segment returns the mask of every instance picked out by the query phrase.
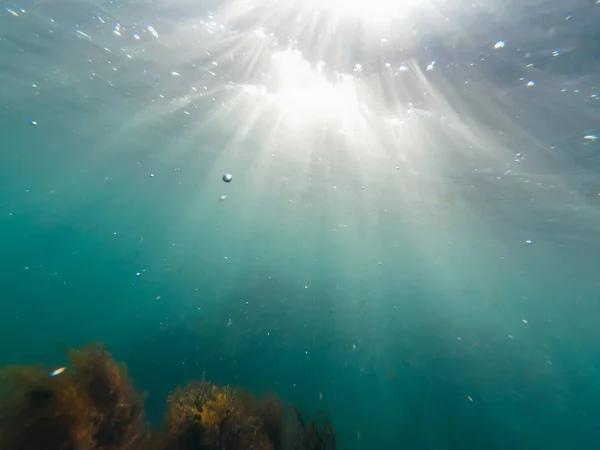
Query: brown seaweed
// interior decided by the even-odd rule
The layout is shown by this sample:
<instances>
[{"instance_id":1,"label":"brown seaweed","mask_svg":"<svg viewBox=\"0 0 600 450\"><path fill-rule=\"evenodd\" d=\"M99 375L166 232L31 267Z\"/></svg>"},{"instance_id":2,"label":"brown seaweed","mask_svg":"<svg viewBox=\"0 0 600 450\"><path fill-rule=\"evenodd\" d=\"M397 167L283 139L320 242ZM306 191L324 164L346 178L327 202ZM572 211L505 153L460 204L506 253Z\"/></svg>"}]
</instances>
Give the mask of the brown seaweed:
<instances>
[{"instance_id":1,"label":"brown seaweed","mask_svg":"<svg viewBox=\"0 0 600 450\"><path fill-rule=\"evenodd\" d=\"M305 420L297 409L293 409L292 421L288 421L287 409L282 400L271 394L263 398L257 398L245 390L212 384L204 379L188 384L184 389L178 388L168 397L168 408L163 429L158 433L151 433L144 419L143 398L136 390L128 376L125 365L116 362L110 353L100 344L69 352L70 367L57 373L43 367L13 366L0 369L0 450L335 450L336 442L333 427L328 420Z\"/></svg>"}]
</instances>

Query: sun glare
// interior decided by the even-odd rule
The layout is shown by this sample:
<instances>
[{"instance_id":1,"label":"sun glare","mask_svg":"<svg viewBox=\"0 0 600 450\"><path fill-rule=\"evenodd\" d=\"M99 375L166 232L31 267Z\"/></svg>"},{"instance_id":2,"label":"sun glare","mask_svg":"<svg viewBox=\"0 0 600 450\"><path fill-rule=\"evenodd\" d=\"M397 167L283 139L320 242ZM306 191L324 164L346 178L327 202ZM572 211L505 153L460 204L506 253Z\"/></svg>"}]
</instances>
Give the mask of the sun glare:
<instances>
[{"instance_id":1,"label":"sun glare","mask_svg":"<svg viewBox=\"0 0 600 450\"><path fill-rule=\"evenodd\" d=\"M356 111L356 96L354 89L352 77L340 75L337 80L332 82L327 80L322 73L323 64L313 67L303 59L300 52L288 50L276 53L272 57L272 72L277 81L276 90L272 97L278 107L288 114L306 116L333 117Z\"/></svg>"},{"instance_id":2,"label":"sun glare","mask_svg":"<svg viewBox=\"0 0 600 450\"><path fill-rule=\"evenodd\" d=\"M425 0L322 0L317 3L322 7L326 7L337 15L344 16L360 17L369 20L379 21L400 18L409 14L412 10L420 5Z\"/></svg>"},{"instance_id":3,"label":"sun glare","mask_svg":"<svg viewBox=\"0 0 600 450\"><path fill-rule=\"evenodd\" d=\"M272 54L271 58L269 82L265 85L243 85L243 89L248 95L261 97L271 107L275 107L283 117L296 123L308 126L314 120L335 123L339 126L356 121L368 107L360 102L361 95L360 82L354 76L342 74L334 74L326 77L324 63L315 65L311 64L304 59L300 51L289 49Z\"/></svg>"}]
</instances>

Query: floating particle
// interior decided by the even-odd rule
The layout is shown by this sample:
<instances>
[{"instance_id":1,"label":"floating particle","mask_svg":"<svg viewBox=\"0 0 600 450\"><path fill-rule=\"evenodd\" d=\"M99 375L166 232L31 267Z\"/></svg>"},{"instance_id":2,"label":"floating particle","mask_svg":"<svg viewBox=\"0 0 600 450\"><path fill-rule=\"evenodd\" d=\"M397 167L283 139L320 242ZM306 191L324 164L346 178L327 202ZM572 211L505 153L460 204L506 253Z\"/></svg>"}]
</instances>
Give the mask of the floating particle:
<instances>
[{"instance_id":1,"label":"floating particle","mask_svg":"<svg viewBox=\"0 0 600 450\"><path fill-rule=\"evenodd\" d=\"M513 339L515 338L513 336L509 334L508 337L508 338L512 340Z\"/></svg>"},{"instance_id":2,"label":"floating particle","mask_svg":"<svg viewBox=\"0 0 600 450\"><path fill-rule=\"evenodd\" d=\"M181 74L175 71L174 72L173 70L172 75L175 76L179 77L180 75Z\"/></svg>"},{"instance_id":3,"label":"floating particle","mask_svg":"<svg viewBox=\"0 0 600 450\"><path fill-rule=\"evenodd\" d=\"M160 300L161 299L161 295L158 295L156 298L156 300Z\"/></svg>"},{"instance_id":4,"label":"floating particle","mask_svg":"<svg viewBox=\"0 0 600 450\"><path fill-rule=\"evenodd\" d=\"M157 32L156 31L153 26L149 25L148 24L147 29L154 37L159 38L159 36Z\"/></svg>"},{"instance_id":5,"label":"floating particle","mask_svg":"<svg viewBox=\"0 0 600 450\"><path fill-rule=\"evenodd\" d=\"M467 396L467 398L472 404L473 402L473 400L471 396Z\"/></svg>"},{"instance_id":6,"label":"floating particle","mask_svg":"<svg viewBox=\"0 0 600 450\"><path fill-rule=\"evenodd\" d=\"M38 122L34 120L30 120L29 123L33 126L37 126L38 124Z\"/></svg>"},{"instance_id":7,"label":"floating particle","mask_svg":"<svg viewBox=\"0 0 600 450\"><path fill-rule=\"evenodd\" d=\"M599 136L591 134L589 135L584 136L584 139L587 140L591 141L595 141L599 138L597 137Z\"/></svg>"},{"instance_id":8,"label":"floating particle","mask_svg":"<svg viewBox=\"0 0 600 450\"><path fill-rule=\"evenodd\" d=\"M525 242L528 244L532 244L534 242L531 240L526 240Z\"/></svg>"},{"instance_id":9,"label":"floating particle","mask_svg":"<svg viewBox=\"0 0 600 450\"><path fill-rule=\"evenodd\" d=\"M522 321L524 324L528 324L528 321L526 319L522 319Z\"/></svg>"},{"instance_id":10,"label":"floating particle","mask_svg":"<svg viewBox=\"0 0 600 450\"><path fill-rule=\"evenodd\" d=\"M536 82L534 80L530 80L527 84L528 87L532 87L536 85Z\"/></svg>"},{"instance_id":11,"label":"floating particle","mask_svg":"<svg viewBox=\"0 0 600 450\"><path fill-rule=\"evenodd\" d=\"M433 61L429 64L428 65L426 69L428 71L432 71L434 68L436 64L436 61Z\"/></svg>"},{"instance_id":12,"label":"floating particle","mask_svg":"<svg viewBox=\"0 0 600 450\"><path fill-rule=\"evenodd\" d=\"M222 180L227 183L231 182L232 180L232 175L230 173L226 173L222 176Z\"/></svg>"},{"instance_id":13,"label":"floating particle","mask_svg":"<svg viewBox=\"0 0 600 450\"><path fill-rule=\"evenodd\" d=\"M63 373L66 369L66 367L63 367L59 368L50 373L50 377L54 377Z\"/></svg>"},{"instance_id":14,"label":"floating particle","mask_svg":"<svg viewBox=\"0 0 600 450\"><path fill-rule=\"evenodd\" d=\"M501 40L497 42L496 42L494 46L495 50L496 49L504 48L506 44L506 42L502 40Z\"/></svg>"},{"instance_id":15,"label":"floating particle","mask_svg":"<svg viewBox=\"0 0 600 450\"><path fill-rule=\"evenodd\" d=\"M221 201L225 201L227 199L227 195L221 195L219 199Z\"/></svg>"},{"instance_id":16,"label":"floating particle","mask_svg":"<svg viewBox=\"0 0 600 450\"><path fill-rule=\"evenodd\" d=\"M362 72L362 65L358 63L356 65L355 63L354 70L356 72Z\"/></svg>"},{"instance_id":17,"label":"floating particle","mask_svg":"<svg viewBox=\"0 0 600 450\"><path fill-rule=\"evenodd\" d=\"M151 176L151 178L155 176L154 173L150 173L149 176L150 178Z\"/></svg>"},{"instance_id":18,"label":"floating particle","mask_svg":"<svg viewBox=\"0 0 600 450\"><path fill-rule=\"evenodd\" d=\"M551 53L553 54L551 55L555 57L560 55L560 51L559 50L555 50Z\"/></svg>"},{"instance_id":19,"label":"floating particle","mask_svg":"<svg viewBox=\"0 0 600 450\"><path fill-rule=\"evenodd\" d=\"M89 41L93 41L92 40L91 36L90 36L84 32L80 30L76 30L77 35L85 38L89 40ZM107 51L111 51L106 48L103 48Z\"/></svg>"}]
</instances>

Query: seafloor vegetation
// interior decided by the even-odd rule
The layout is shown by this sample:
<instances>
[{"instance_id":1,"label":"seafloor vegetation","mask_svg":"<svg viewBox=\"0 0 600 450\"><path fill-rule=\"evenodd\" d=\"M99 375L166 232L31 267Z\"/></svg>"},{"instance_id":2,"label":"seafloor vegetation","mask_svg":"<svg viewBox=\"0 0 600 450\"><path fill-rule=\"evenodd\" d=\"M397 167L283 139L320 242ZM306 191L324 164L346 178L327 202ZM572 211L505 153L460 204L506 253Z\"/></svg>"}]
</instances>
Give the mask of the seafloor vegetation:
<instances>
[{"instance_id":1,"label":"seafloor vegetation","mask_svg":"<svg viewBox=\"0 0 600 450\"><path fill-rule=\"evenodd\" d=\"M70 368L52 371L40 366L13 366L0 369L0 450L332 450L336 448L335 432L330 421L324 418L306 420L296 408L288 407L279 399L272 395L259 399L246 391L212 384L204 379L191 383L183 389L179 387L167 398L168 408L162 428L157 430L151 428L144 418L143 395L136 391L127 373L126 366L117 362L103 346L90 346L69 352Z\"/></svg>"}]
</instances>

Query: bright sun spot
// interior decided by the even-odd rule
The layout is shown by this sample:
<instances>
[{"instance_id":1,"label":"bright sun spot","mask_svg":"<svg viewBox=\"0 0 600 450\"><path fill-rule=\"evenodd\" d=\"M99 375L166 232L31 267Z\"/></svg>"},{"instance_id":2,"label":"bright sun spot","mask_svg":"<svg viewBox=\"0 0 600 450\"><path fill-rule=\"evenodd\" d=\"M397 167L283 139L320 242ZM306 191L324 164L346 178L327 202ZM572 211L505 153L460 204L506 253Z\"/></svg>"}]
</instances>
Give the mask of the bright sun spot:
<instances>
[{"instance_id":1,"label":"bright sun spot","mask_svg":"<svg viewBox=\"0 0 600 450\"><path fill-rule=\"evenodd\" d=\"M262 96L289 118L304 121L312 119L334 119L344 122L353 116L359 115L361 110L357 89L357 80L349 75L336 74L328 79L323 72L323 64L312 65L303 58L301 52L294 50L285 50L273 54L271 59L269 88L254 86L245 86L245 91L254 95L258 94Z\"/></svg>"},{"instance_id":2,"label":"bright sun spot","mask_svg":"<svg viewBox=\"0 0 600 450\"><path fill-rule=\"evenodd\" d=\"M308 114L315 114L321 116L330 116L350 111L355 108L356 99L353 92L352 77L344 76L333 82L328 81L322 74L322 64L313 67L303 59L300 52L290 50L273 54L272 59L272 69L278 84L274 99L278 106L285 112L303 115Z\"/></svg>"},{"instance_id":3,"label":"bright sun spot","mask_svg":"<svg viewBox=\"0 0 600 450\"><path fill-rule=\"evenodd\" d=\"M370 20L379 21L400 18L409 14L412 10L420 5L425 0L320 0L317 5L326 7L336 14L342 16L348 16L361 17Z\"/></svg>"}]
</instances>

